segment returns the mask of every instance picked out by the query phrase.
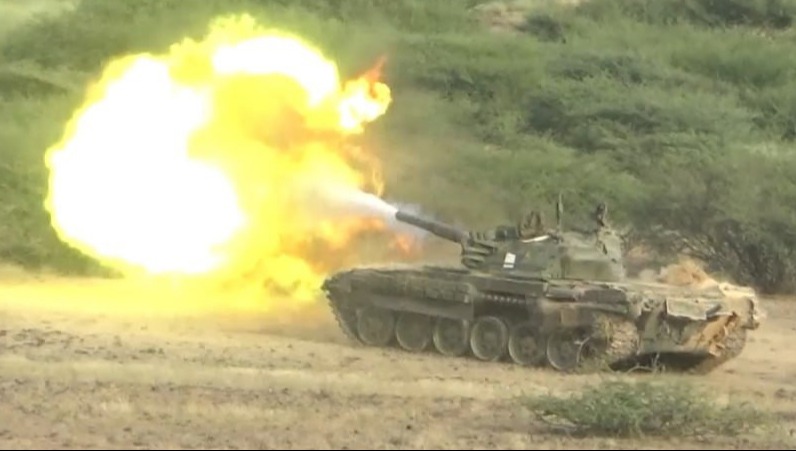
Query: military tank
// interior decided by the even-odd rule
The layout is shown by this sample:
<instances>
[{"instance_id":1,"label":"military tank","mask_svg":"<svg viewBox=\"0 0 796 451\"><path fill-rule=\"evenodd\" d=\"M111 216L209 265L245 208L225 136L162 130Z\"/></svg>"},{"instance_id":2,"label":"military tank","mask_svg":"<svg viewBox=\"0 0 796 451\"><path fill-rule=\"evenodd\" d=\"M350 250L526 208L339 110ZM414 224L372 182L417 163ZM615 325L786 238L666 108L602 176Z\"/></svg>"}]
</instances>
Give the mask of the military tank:
<instances>
[{"instance_id":1,"label":"military tank","mask_svg":"<svg viewBox=\"0 0 796 451\"><path fill-rule=\"evenodd\" d=\"M758 328L763 314L756 295L750 288L719 284L698 288L627 279L623 255L623 242L618 232L606 223L606 204L599 204L588 228L562 228L562 206L558 199L556 228L546 231L537 212L526 216L517 226L502 226L486 232L463 231L452 226L399 210L394 218L461 246L460 265L374 265L351 268L329 275L322 286L342 332L353 341L372 347L394 347L409 352L435 352L448 357L468 357L487 362L505 361L524 366L547 366L566 372L594 369L652 368L705 373L738 356L745 346L747 331Z\"/></svg>"}]
</instances>

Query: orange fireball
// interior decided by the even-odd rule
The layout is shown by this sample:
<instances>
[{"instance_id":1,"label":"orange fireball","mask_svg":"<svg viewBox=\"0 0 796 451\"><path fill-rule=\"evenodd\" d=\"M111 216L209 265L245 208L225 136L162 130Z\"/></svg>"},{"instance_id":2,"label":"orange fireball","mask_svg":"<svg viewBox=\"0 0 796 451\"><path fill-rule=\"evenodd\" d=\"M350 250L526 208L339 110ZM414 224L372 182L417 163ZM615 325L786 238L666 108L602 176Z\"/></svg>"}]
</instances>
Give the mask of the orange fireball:
<instances>
[{"instance_id":1,"label":"orange fireball","mask_svg":"<svg viewBox=\"0 0 796 451\"><path fill-rule=\"evenodd\" d=\"M369 218L333 221L325 193L381 189L372 183L378 170L371 156L355 163L340 144L346 136L363 132L365 125L384 115L391 102L390 90L370 72L357 80L341 82L336 65L313 47L293 36L261 29L250 16L218 19L202 41L184 40L162 55L140 54L117 59L107 67L69 123L62 138L45 154L50 176L46 205L59 238L90 256L127 274L236 277L253 271L270 284L300 299L311 299L323 274L312 250L321 243L328 248L341 250L357 230L371 227Z\"/></svg>"}]
</instances>

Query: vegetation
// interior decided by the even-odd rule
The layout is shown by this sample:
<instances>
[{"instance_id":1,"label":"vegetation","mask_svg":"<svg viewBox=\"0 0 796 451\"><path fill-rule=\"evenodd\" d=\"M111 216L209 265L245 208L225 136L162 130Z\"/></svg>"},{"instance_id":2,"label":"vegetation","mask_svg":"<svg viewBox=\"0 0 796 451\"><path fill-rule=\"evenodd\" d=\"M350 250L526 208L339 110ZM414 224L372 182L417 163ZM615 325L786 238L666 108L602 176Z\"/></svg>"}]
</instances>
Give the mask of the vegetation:
<instances>
[{"instance_id":1,"label":"vegetation","mask_svg":"<svg viewBox=\"0 0 796 451\"><path fill-rule=\"evenodd\" d=\"M598 385L585 388L582 392L565 398L547 395L532 398L527 401L528 408L542 419L566 430L588 435L622 437L652 436L656 435L685 437L712 434L719 434L723 436L732 436L746 433L756 427L766 425L770 415L759 412L750 406L729 404L725 406L718 406L709 394L703 393L690 384L669 382L643 382L607 381Z\"/></svg>"},{"instance_id":2,"label":"vegetation","mask_svg":"<svg viewBox=\"0 0 796 451\"><path fill-rule=\"evenodd\" d=\"M477 19L477 0L84 0L71 12L42 18L7 35L0 43L0 93L4 106L0 123L0 201L5 213L0 235L0 258L73 270L87 267L85 261L56 240L41 207L46 176L40 155L57 137L88 82L111 58L127 52L162 51L185 36L200 37L212 17L229 12L248 12L265 24L301 34L338 62L343 73L350 76L369 68L382 54L387 56L384 79L392 88L395 102L386 117L369 129L368 144L384 161L389 197L416 203L444 218L461 220L475 227L515 218L523 209L551 205L559 190L564 193L568 221L584 215L600 200L608 201L614 222L624 225L632 242L644 242L665 254L687 251L736 280L770 293L796 291L796 133L796 57L791 50L796 0L590 0L573 7L538 1L515 33L496 33Z\"/></svg>"}]
</instances>

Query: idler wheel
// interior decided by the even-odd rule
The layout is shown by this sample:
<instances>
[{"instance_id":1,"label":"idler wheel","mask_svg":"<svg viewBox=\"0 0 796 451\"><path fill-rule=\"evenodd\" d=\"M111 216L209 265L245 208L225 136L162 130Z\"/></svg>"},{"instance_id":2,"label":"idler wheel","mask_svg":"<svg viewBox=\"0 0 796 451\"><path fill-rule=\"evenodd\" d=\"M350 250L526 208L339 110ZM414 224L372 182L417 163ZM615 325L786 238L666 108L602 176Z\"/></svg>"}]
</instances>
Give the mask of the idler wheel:
<instances>
[{"instance_id":1,"label":"idler wheel","mask_svg":"<svg viewBox=\"0 0 796 451\"><path fill-rule=\"evenodd\" d=\"M533 366L541 364L545 358L545 349L536 330L536 325L531 322L527 321L515 325L511 330L508 343L508 351L510 356L515 363L525 366Z\"/></svg>"},{"instance_id":2,"label":"idler wheel","mask_svg":"<svg viewBox=\"0 0 796 451\"><path fill-rule=\"evenodd\" d=\"M509 337L509 329L506 323L502 319L492 316L486 316L478 319L474 325L471 333L470 342L470 346L474 356L483 361L498 361L506 354Z\"/></svg>"},{"instance_id":3,"label":"idler wheel","mask_svg":"<svg viewBox=\"0 0 796 451\"><path fill-rule=\"evenodd\" d=\"M546 353L547 360L551 367L559 371L568 372L577 368L581 361L582 348L585 340L580 335L571 330L560 330L553 333L547 338Z\"/></svg>"},{"instance_id":4,"label":"idler wheel","mask_svg":"<svg viewBox=\"0 0 796 451\"><path fill-rule=\"evenodd\" d=\"M414 313L404 312L399 314L395 329L395 333L397 341L402 348L411 352L422 352L428 347L432 340L432 332L433 326L432 319L425 315Z\"/></svg>"},{"instance_id":5,"label":"idler wheel","mask_svg":"<svg viewBox=\"0 0 796 451\"><path fill-rule=\"evenodd\" d=\"M445 318L438 318L435 322L432 339L435 347L438 352L443 355L453 357L457 357L466 353L469 347L469 325L467 321Z\"/></svg>"},{"instance_id":6,"label":"idler wheel","mask_svg":"<svg viewBox=\"0 0 796 451\"><path fill-rule=\"evenodd\" d=\"M388 310L376 307L365 307L358 312L357 325L357 330L359 337L365 345L376 346L385 346L389 344L394 335L395 322L394 313Z\"/></svg>"}]
</instances>

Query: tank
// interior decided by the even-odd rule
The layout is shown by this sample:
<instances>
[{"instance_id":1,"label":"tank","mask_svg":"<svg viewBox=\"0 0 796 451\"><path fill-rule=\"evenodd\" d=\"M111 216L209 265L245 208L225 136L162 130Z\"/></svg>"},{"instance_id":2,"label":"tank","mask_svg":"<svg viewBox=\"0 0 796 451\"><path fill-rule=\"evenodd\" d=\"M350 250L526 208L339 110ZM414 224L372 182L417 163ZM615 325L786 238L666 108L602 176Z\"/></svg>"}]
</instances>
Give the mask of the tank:
<instances>
[{"instance_id":1,"label":"tank","mask_svg":"<svg viewBox=\"0 0 796 451\"><path fill-rule=\"evenodd\" d=\"M547 366L567 372L589 369L611 369L644 368L705 373L738 356L744 348L748 331L758 329L763 313L754 289L724 284L698 288L646 282L627 278L621 235L606 222L606 204L599 204L586 228L562 228L562 199L558 199L556 228L545 230L537 213L531 213L515 226L503 226L484 232L467 231L403 211L397 211L394 218L461 246L460 264L372 265L345 269L328 276L322 286L341 331L351 340L372 347L394 347L410 353L431 352L450 357L471 358L486 362L504 362L527 366Z\"/></svg>"}]
</instances>

